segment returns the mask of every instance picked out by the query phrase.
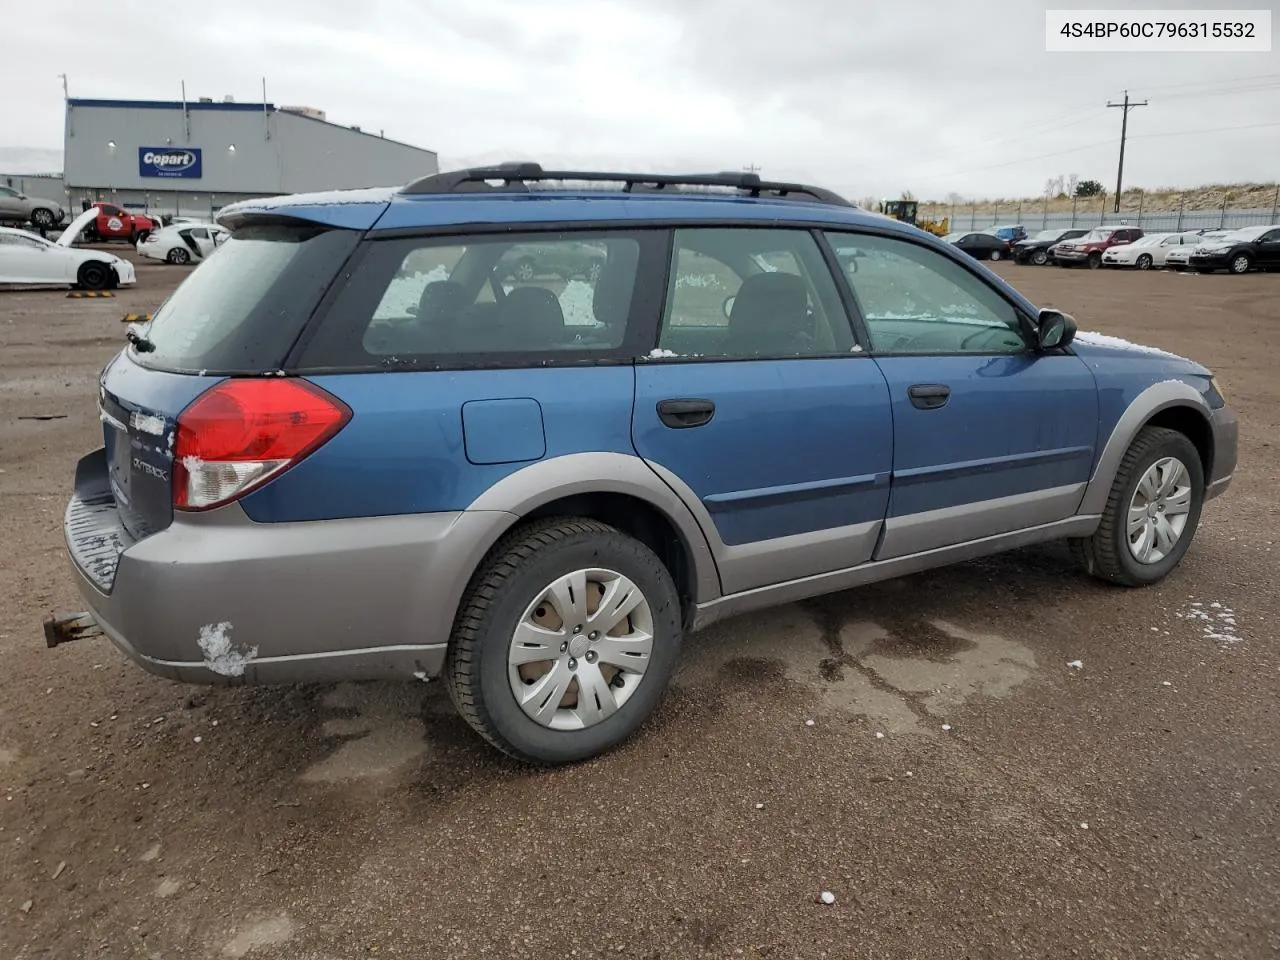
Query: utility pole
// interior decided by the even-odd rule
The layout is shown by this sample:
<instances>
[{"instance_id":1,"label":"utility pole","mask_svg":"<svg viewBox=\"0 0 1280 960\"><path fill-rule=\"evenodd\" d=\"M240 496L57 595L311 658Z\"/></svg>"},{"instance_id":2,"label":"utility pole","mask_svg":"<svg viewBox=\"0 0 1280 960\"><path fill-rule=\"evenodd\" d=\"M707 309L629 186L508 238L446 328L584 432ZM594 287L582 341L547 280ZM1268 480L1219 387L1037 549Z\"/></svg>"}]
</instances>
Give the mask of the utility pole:
<instances>
[{"instance_id":1,"label":"utility pole","mask_svg":"<svg viewBox=\"0 0 1280 960\"><path fill-rule=\"evenodd\" d=\"M750 173L758 173L760 169L760 166L753 163L749 163L743 167L743 172Z\"/></svg>"},{"instance_id":2,"label":"utility pole","mask_svg":"<svg viewBox=\"0 0 1280 960\"><path fill-rule=\"evenodd\" d=\"M1123 103L1116 103L1108 102L1106 106L1110 108L1122 108L1123 112L1122 119L1122 127L1116 188L1114 206L1114 212L1119 214L1121 207L1121 198L1125 145L1127 134L1127 117L1130 110L1136 107L1148 105L1148 101L1136 102L1130 102L1127 89L1124 93Z\"/></svg>"}]
</instances>

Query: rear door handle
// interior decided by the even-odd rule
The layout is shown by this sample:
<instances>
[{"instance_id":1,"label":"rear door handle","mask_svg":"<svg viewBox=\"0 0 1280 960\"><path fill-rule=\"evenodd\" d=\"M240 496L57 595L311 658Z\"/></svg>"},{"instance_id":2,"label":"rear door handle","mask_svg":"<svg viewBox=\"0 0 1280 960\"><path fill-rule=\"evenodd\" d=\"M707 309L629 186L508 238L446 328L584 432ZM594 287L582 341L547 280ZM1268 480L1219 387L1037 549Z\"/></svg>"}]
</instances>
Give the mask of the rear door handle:
<instances>
[{"instance_id":1,"label":"rear door handle","mask_svg":"<svg viewBox=\"0 0 1280 960\"><path fill-rule=\"evenodd\" d=\"M682 429L705 425L713 418L715 406L712 401L704 399L667 399L658 402L656 407L659 418L667 426L674 429Z\"/></svg>"},{"instance_id":2,"label":"rear door handle","mask_svg":"<svg viewBox=\"0 0 1280 960\"><path fill-rule=\"evenodd\" d=\"M947 385L935 384L920 384L909 387L908 394L913 405L918 409L927 410L940 408L947 403L950 395L950 389Z\"/></svg>"}]
</instances>

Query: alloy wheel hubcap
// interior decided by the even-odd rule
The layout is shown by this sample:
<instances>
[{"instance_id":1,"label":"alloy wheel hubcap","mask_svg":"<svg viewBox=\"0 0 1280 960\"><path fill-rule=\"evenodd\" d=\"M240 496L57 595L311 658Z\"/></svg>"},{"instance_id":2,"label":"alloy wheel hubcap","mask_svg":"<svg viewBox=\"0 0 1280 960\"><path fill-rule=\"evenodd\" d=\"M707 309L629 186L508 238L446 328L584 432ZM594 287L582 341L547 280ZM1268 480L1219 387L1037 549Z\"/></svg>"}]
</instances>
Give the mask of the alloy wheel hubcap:
<instances>
[{"instance_id":1,"label":"alloy wheel hubcap","mask_svg":"<svg viewBox=\"0 0 1280 960\"><path fill-rule=\"evenodd\" d=\"M1192 492L1189 472L1178 458L1166 457L1155 462L1145 471L1132 497L1127 517L1127 541L1132 555L1139 563L1152 564L1162 561L1173 551L1185 530L1190 512Z\"/></svg>"},{"instance_id":2,"label":"alloy wheel hubcap","mask_svg":"<svg viewBox=\"0 0 1280 960\"><path fill-rule=\"evenodd\" d=\"M540 591L521 617L508 647L508 674L511 691L524 713L542 726L560 730L581 730L602 722L623 706L638 688L651 658L654 628L651 606L638 586L619 572L591 567L566 574Z\"/></svg>"}]
</instances>

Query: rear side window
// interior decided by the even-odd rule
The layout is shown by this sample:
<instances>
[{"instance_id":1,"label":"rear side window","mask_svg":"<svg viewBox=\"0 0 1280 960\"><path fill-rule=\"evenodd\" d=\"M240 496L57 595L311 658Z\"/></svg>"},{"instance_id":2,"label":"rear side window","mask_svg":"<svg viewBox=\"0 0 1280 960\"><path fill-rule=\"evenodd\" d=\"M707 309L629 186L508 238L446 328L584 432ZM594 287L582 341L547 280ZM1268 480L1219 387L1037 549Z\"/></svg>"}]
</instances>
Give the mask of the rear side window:
<instances>
[{"instance_id":1,"label":"rear side window","mask_svg":"<svg viewBox=\"0 0 1280 960\"><path fill-rule=\"evenodd\" d=\"M665 245L662 231L592 231L516 235L490 234L371 241L303 353L300 366L305 369L404 366L449 367L500 366L633 358L653 336L660 294L659 283L640 283L640 278L661 270Z\"/></svg>"},{"instance_id":2,"label":"rear side window","mask_svg":"<svg viewBox=\"0 0 1280 960\"><path fill-rule=\"evenodd\" d=\"M134 356L143 365L177 371L219 373L259 373L281 365L325 291L358 243L359 235L351 231L326 229L310 225L252 225L240 228L220 246L218 254L198 266L156 312L146 335L156 349Z\"/></svg>"}]
</instances>

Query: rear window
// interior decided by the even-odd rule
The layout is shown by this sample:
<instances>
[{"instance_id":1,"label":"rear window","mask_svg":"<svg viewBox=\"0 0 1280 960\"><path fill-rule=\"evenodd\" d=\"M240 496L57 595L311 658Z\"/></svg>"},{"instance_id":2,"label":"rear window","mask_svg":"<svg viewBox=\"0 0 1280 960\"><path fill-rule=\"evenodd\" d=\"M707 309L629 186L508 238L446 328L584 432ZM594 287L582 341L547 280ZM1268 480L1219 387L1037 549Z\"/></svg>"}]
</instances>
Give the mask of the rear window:
<instances>
[{"instance_id":1,"label":"rear window","mask_svg":"<svg viewBox=\"0 0 1280 960\"><path fill-rule=\"evenodd\" d=\"M173 371L219 373L257 373L280 366L321 297L359 241L359 233L305 225L262 225L243 226L219 246L218 250L189 275L155 313L146 335L156 349L133 356L142 365Z\"/></svg>"},{"instance_id":2,"label":"rear window","mask_svg":"<svg viewBox=\"0 0 1280 960\"><path fill-rule=\"evenodd\" d=\"M637 282L642 275L662 275L666 236L660 231L596 231L526 234L490 234L371 240L302 356L301 367L311 370L319 368L514 366L634 358L644 338L652 339L661 285ZM651 325L630 323L632 315L648 316Z\"/></svg>"}]
</instances>

